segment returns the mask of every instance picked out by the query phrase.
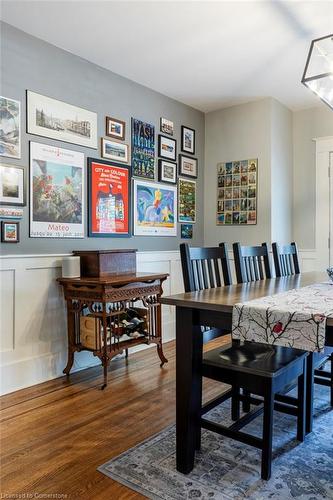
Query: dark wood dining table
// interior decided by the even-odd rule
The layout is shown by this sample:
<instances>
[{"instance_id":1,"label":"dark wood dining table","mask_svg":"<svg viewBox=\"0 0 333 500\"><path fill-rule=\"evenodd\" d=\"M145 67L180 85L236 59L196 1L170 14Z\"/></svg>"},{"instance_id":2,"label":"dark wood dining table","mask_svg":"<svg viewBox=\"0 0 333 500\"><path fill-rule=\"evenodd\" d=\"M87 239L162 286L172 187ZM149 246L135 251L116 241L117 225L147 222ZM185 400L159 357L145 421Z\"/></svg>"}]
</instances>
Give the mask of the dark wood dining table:
<instances>
[{"instance_id":1,"label":"dark wood dining table","mask_svg":"<svg viewBox=\"0 0 333 500\"><path fill-rule=\"evenodd\" d=\"M161 298L161 304L172 305L176 307L176 462L177 470L187 475L193 468L196 444L194 439L195 420L200 411L202 402L202 378L200 373L203 345L203 332L201 326L208 326L231 332L232 324L232 311L235 304L327 281L328 277L325 273L317 272L306 272L295 276L267 279L249 283L218 287L195 292L182 293ZM326 346L333 346L333 318L327 318L326 329ZM312 411L312 394L307 395L311 400L311 413Z\"/></svg>"}]
</instances>

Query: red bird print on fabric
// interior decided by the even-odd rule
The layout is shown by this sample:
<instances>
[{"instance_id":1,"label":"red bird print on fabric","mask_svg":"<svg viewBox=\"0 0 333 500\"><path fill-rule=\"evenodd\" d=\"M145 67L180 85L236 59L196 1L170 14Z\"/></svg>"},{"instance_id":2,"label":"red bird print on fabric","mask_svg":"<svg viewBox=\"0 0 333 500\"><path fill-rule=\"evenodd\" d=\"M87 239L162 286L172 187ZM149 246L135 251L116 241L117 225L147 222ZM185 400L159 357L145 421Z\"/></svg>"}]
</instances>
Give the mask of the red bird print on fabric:
<instances>
[{"instance_id":1,"label":"red bird print on fabric","mask_svg":"<svg viewBox=\"0 0 333 500\"><path fill-rule=\"evenodd\" d=\"M277 322L274 326L272 330L273 332L274 333L279 334L281 333L283 328L283 324L281 322Z\"/></svg>"}]
</instances>

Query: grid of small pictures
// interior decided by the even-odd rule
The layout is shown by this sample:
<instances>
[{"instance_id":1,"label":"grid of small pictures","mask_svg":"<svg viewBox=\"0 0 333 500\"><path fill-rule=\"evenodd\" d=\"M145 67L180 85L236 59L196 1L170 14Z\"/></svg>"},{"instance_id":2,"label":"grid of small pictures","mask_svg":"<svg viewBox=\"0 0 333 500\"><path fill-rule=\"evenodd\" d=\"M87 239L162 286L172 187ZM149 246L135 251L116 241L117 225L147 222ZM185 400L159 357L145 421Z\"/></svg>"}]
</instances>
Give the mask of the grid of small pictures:
<instances>
[{"instance_id":1,"label":"grid of small pictures","mask_svg":"<svg viewBox=\"0 0 333 500\"><path fill-rule=\"evenodd\" d=\"M257 223L257 179L258 159L250 159L248 160L218 163L217 168L217 225L253 225Z\"/></svg>"}]
</instances>

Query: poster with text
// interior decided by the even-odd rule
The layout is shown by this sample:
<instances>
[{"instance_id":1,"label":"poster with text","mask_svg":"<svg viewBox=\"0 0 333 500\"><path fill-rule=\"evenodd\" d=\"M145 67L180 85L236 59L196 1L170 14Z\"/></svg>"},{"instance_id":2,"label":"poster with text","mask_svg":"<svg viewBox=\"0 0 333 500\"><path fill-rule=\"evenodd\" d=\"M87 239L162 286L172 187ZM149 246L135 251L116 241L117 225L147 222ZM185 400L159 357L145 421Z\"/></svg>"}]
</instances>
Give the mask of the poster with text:
<instances>
[{"instance_id":1,"label":"poster with text","mask_svg":"<svg viewBox=\"0 0 333 500\"><path fill-rule=\"evenodd\" d=\"M134 118L132 118L132 175L138 177L154 180L155 178L155 127L150 124Z\"/></svg>"},{"instance_id":2,"label":"poster with text","mask_svg":"<svg viewBox=\"0 0 333 500\"><path fill-rule=\"evenodd\" d=\"M79 152L39 143L30 142L30 237L79 238L84 238L84 213L85 209L83 196L84 174L84 154Z\"/></svg>"},{"instance_id":3,"label":"poster with text","mask_svg":"<svg viewBox=\"0 0 333 500\"><path fill-rule=\"evenodd\" d=\"M89 236L105 237L110 236L130 236L129 210L130 202L129 177L129 169L116 163L88 158L88 178L89 200L89 217L88 232Z\"/></svg>"}]
</instances>

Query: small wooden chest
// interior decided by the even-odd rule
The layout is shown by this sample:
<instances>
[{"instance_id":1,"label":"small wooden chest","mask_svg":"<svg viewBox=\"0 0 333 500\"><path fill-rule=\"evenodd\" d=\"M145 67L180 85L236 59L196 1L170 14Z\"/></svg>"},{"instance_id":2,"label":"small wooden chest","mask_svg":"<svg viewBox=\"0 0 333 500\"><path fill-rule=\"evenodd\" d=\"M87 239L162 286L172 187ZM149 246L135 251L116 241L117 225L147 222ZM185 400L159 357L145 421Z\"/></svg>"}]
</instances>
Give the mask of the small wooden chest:
<instances>
[{"instance_id":1,"label":"small wooden chest","mask_svg":"<svg viewBox=\"0 0 333 500\"><path fill-rule=\"evenodd\" d=\"M81 277L103 277L113 275L132 274L136 274L136 249L116 249L114 250L97 250L77 251L73 251L73 255L80 256L80 263Z\"/></svg>"}]
</instances>

